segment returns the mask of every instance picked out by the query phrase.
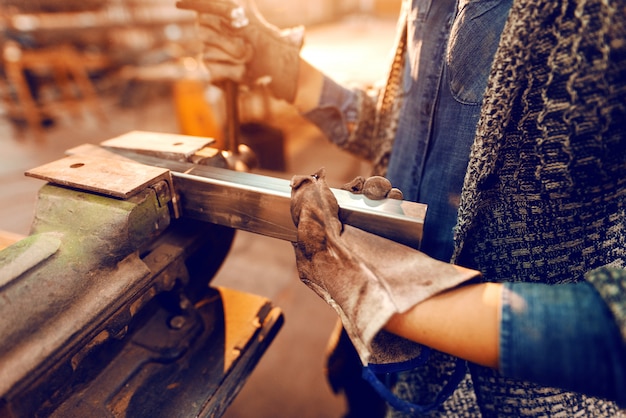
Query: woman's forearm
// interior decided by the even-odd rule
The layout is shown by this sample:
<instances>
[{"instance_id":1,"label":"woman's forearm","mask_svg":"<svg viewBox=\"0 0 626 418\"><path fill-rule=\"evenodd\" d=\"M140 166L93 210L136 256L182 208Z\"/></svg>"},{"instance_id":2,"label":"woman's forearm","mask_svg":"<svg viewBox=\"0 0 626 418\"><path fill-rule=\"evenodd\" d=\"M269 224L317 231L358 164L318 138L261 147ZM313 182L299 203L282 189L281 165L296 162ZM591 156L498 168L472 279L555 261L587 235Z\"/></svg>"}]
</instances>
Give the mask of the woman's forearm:
<instances>
[{"instance_id":1,"label":"woman's forearm","mask_svg":"<svg viewBox=\"0 0 626 418\"><path fill-rule=\"evenodd\" d=\"M499 319L502 285L494 283L483 283L455 288L437 295L417 305L405 313L394 315L386 325L386 330L424 345L488 367L497 368L499 357Z\"/></svg>"}]
</instances>

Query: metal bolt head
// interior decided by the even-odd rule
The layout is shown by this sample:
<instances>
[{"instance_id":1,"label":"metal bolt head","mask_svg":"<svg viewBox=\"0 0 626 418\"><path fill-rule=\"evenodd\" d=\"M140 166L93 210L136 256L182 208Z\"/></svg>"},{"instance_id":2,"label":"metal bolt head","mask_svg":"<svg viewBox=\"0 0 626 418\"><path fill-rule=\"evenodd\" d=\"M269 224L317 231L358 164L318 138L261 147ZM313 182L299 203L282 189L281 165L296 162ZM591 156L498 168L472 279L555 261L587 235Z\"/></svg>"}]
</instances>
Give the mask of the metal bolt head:
<instances>
[{"instance_id":1,"label":"metal bolt head","mask_svg":"<svg viewBox=\"0 0 626 418\"><path fill-rule=\"evenodd\" d=\"M178 330L182 329L185 325L186 323L186 319L185 317L181 315L177 315L177 316L172 317L169 322L169 326L171 329Z\"/></svg>"}]
</instances>

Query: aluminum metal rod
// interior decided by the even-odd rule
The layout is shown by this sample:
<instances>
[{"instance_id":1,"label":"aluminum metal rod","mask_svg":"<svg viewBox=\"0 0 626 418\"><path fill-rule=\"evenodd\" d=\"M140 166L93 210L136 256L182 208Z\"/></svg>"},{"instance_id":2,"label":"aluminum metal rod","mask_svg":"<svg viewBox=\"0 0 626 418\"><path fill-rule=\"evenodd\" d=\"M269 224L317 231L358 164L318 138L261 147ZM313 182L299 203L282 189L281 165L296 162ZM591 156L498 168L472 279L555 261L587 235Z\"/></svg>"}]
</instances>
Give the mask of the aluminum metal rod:
<instances>
[{"instance_id":1,"label":"aluminum metal rod","mask_svg":"<svg viewBox=\"0 0 626 418\"><path fill-rule=\"evenodd\" d=\"M291 188L289 180L271 176L175 161L118 149L107 151L97 147L80 149L78 153L97 154L103 157L103 152L114 158L127 158L140 163L171 170L175 192L178 196L183 216L294 242L297 240L296 229L290 215ZM419 248L423 231L423 225L426 213L426 204L388 199L377 201L339 189L331 188L338 202L340 209L340 219L345 223L415 248Z\"/></svg>"},{"instance_id":2,"label":"aluminum metal rod","mask_svg":"<svg viewBox=\"0 0 626 418\"><path fill-rule=\"evenodd\" d=\"M274 178L270 183L266 177L248 173L240 173L223 170L226 178L206 177L199 174L195 168L191 173L173 173L174 185L181 197L182 213L186 216L290 241L297 241L296 229L291 218L290 211L291 190L288 181ZM418 247L422 234L424 209L411 203L388 199L384 201L372 201L362 196L357 196L343 190L331 189L338 201L340 208L340 217L345 223L414 247ZM412 209L413 213L409 216L406 212Z\"/></svg>"}]
</instances>

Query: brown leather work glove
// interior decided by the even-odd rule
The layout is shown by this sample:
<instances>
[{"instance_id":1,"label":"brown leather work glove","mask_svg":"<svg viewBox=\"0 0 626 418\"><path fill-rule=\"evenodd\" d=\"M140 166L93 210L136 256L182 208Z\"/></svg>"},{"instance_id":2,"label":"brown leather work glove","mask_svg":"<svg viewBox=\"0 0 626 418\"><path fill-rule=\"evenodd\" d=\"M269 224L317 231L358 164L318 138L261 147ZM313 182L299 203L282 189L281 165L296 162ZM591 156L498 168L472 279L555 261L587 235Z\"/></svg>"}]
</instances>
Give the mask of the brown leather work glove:
<instances>
[{"instance_id":1,"label":"brown leather work glove","mask_svg":"<svg viewBox=\"0 0 626 418\"><path fill-rule=\"evenodd\" d=\"M291 102L295 99L297 87L299 64L299 53L303 43L304 30L302 26L281 30L267 22L259 12L253 0L183 0L176 3L178 8L198 11L198 33L203 43L203 62L209 71L212 80L222 80L227 79L250 85L265 83L275 97Z\"/></svg>"},{"instance_id":2,"label":"brown leather work glove","mask_svg":"<svg viewBox=\"0 0 626 418\"><path fill-rule=\"evenodd\" d=\"M293 176L291 183L292 190L291 211L292 218L297 228L297 241L294 245L300 279L335 309L359 355L363 364L400 361L415 356L418 351L410 353L402 352L406 348L391 344L383 344L386 353L377 349L374 354L372 343L393 314L405 312L422 301L446 289L454 287L475 277L477 272L435 260L414 249L342 223L338 217L339 209L336 199L326 183L324 168L312 176ZM390 341L389 334L382 339ZM380 190L391 189L384 185Z\"/></svg>"},{"instance_id":3,"label":"brown leather work glove","mask_svg":"<svg viewBox=\"0 0 626 418\"><path fill-rule=\"evenodd\" d=\"M401 200L403 199L403 193L397 188L392 187L391 182L383 176L373 176L366 178L358 176L350 182L343 185L341 188L356 194L362 194L372 200L379 200L387 198Z\"/></svg>"}]
</instances>

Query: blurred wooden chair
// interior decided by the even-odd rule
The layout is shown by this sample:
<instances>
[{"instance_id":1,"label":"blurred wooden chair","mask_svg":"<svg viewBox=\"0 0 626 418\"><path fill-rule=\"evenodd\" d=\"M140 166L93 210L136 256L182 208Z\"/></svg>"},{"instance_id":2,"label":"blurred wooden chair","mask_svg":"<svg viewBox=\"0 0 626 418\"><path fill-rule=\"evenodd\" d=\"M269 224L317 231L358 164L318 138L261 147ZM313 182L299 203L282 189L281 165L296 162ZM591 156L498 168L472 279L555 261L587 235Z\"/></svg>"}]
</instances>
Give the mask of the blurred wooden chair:
<instances>
[{"instance_id":1,"label":"blurred wooden chair","mask_svg":"<svg viewBox=\"0 0 626 418\"><path fill-rule=\"evenodd\" d=\"M41 124L45 116L68 112L75 114L82 111L83 107L87 107L101 122L106 122L106 116L96 91L89 77L84 57L74 48L69 45L61 45L32 50L21 49L18 43L8 41L4 43L2 52L5 76L7 85L0 87L4 87L4 99L9 117L24 119L37 138L41 139L43 132ZM26 77L26 71L51 77L58 94L53 97L46 97L42 94L37 98Z\"/></svg>"}]
</instances>

